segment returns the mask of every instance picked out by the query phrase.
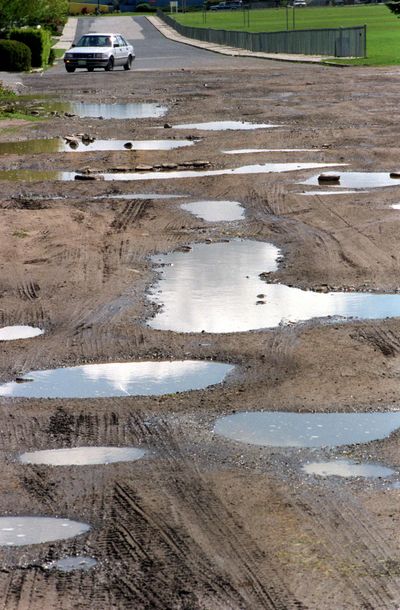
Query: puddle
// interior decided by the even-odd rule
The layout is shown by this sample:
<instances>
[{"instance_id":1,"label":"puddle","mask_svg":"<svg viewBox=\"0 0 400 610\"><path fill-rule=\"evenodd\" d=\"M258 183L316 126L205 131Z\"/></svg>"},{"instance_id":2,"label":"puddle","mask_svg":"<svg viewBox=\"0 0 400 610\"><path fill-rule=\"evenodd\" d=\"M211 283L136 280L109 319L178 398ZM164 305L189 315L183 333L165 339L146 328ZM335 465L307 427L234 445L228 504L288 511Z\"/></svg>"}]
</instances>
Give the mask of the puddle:
<instances>
[{"instance_id":1,"label":"puddle","mask_svg":"<svg viewBox=\"0 0 400 610\"><path fill-rule=\"evenodd\" d=\"M163 180L193 178L199 178L211 176L250 174L277 173L327 167L337 167L341 164L325 163L270 163L268 164L261 164L244 166L232 169L206 170L190 170L158 172L158 171L145 172L103 173L93 174L93 176L106 181L129 181L152 180ZM0 170L0 180L21 181L48 181L52 180L69 181L75 180L77 176L82 175L75 172L28 170L27 170Z\"/></svg>"},{"instance_id":2,"label":"puddle","mask_svg":"<svg viewBox=\"0 0 400 610\"><path fill-rule=\"evenodd\" d=\"M385 438L400 426L400 412L386 413L311 413L271 412L243 412L219 418L216 422L214 429L215 433L236 441L253 445L284 447L301 447L305 448L346 445L362 443Z\"/></svg>"},{"instance_id":3,"label":"puddle","mask_svg":"<svg viewBox=\"0 0 400 610\"><path fill-rule=\"evenodd\" d=\"M193 146L195 142L190 140L102 140L96 140L92 142L84 143L78 136L72 140L72 144L62 138L30 140L14 142L0 142L0 154L16 154L20 155L29 154L65 152L84 152L107 151L116 151L161 150L171 150L184 147Z\"/></svg>"},{"instance_id":4,"label":"puddle","mask_svg":"<svg viewBox=\"0 0 400 610\"><path fill-rule=\"evenodd\" d=\"M182 332L199 332L203 331L215 333L238 332L264 328L273 328L286 323L295 323L328 316L349 318L374 319L400 316L400 294L344 293L326 293L307 291L281 284L269 284L259 278L259 273L276 271L279 250L271 244L249 240L236 239L227 243L193 244L189 252L176 252L152 257L153 263L163 265L160 278L151 291L151 298L162 307L148 323L152 328Z\"/></svg>"},{"instance_id":5,"label":"puddle","mask_svg":"<svg viewBox=\"0 0 400 610\"><path fill-rule=\"evenodd\" d=\"M45 566L48 569L56 569L63 572L83 571L87 571L91 569L97 565L97 560L92 557L88 556L69 556L61 559L50 563Z\"/></svg>"},{"instance_id":6,"label":"puddle","mask_svg":"<svg viewBox=\"0 0 400 610\"><path fill-rule=\"evenodd\" d=\"M74 367L29 372L17 381L0 385L0 396L47 398L79 398L148 395L160 395L205 388L223 381L228 373L232 371L234 366L222 363L186 360L188 361L176 361L93 364Z\"/></svg>"},{"instance_id":7,"label":"puddle","mask_svg":"<svg viewBox=\"0 0 400 610\"><path fill-rule=\"evenodd\" d=\"M210 222L236 221L244 218L244 209L239 202L229 201L200 201L196 202L181 205L181 208L193 214L198 217Z\"/></svg>"},{"instance_id":8,"label":"puddle","mask_svg":"<svg viewBox=\"0 0 400 610\"><path fill-rule=\"evenodd\" d=\"M393 476L396 472L389 468L372 464L361 464L352 462L348 460L341 460L336 460L325 462L316 462L305 464L302 469L308 474L324 477L333 476L348 478L353 477L360 477L377 478Z\"/></svg>"},{"instance_id":9,"label":"puddle","mask_svg":"<svg viewBox=\"0 0 400 610\"><path fill-rule=\"evenodd\" d=\"M76 115L81 118L93 118L114 119L129 119L158 118L164 116L168 110L168 106L163 106L157 103L105 103L77 102L74 101L70 102L54 102L45 106L51 111Z\"/></svg>"},{"instance_id":10,"label":"puddle","mask_svg":"<svg viewBox=\"0 0 400 610\"><path fill-rule=\"evenodd\" d=\"M119 462L134 461L141 459L145 454L144 450L132 447L77 447L75 448L69 448L50 450L46 450L22 453L19 458L20 462L26 464L35 464L61 466L74 465L85 465L108 464Z\"/></svg>"},{"instance_id":11,"label":"puddle","mask_svg":"<svg viewBox=\"0 0 400 610\"><path fill-rule=\"evenodd\" d=\"M84 523L61 518L35 517L0 517L0 546L18 546L42 543L71 538L90 531L90 526Z\"/></svg>"},{"instance_id":12,"label":"puddle","mask_svg":"<svg viewBox=\"0 0 400 610\"><path fill-rule=\"evenodd\" d=\"M36 337L43 334L44 332L43 330L35 327L25 325L15 326L11 326L0 328L0 341L7 341L14 340L31 338Z\"/></svg>"},{"instance_id":13,"label":"puddle","mask_svg":"<svg viewBox=\"0 0 400 610\"><path fill-rule=\"evenodd\" d=\"M173 125L174 128L179 129L189 129L213 131L232 130L252 130L272 128L276 127L280 127L282 126L268 123L262 123L258 124L244 121L212 121L210 122L196 123Z\"/></svg>"},{"instance_id":14,"label":"puddle","mask_svg":"<svg viewBox=\"0 0 400 610\"><path fill-rule=\"evenodd\" d=\"M391 206L392 208L397 210L400 209L400 203L396 203L398 204L394 204Z\"/></svg>"},{"instance_id":15,"label":"puddle","mask_svg":"<svg viewBox=\"0 0 400 610\"><path fill-rule=\"evenodd\" d=\"M227 150L223 150L221 153L234 155L239 154L269 153L282 152L284 153L295 152L321 152L321 149L305 149L307 148L301 149L292 148L284 149L276 149L262 148L260 149L245 149Z\"/></svg>"},{"instance_id":16,"label":"puddle","mask_svg":"<svg viewBox=\"0 0 400 610\"><path fill-rule=\"evenodd\" d=\"M332 189L336 189L341 187L353 189L363 189L384 187L393 186L400 186L400 178L391 178L390 173L380 172L344 172L340 174L340 182L336 185L332 185ZM318 176L316 175L301 183L302 184L317 186L319 185Z\"/></svg>"}]
</instances>

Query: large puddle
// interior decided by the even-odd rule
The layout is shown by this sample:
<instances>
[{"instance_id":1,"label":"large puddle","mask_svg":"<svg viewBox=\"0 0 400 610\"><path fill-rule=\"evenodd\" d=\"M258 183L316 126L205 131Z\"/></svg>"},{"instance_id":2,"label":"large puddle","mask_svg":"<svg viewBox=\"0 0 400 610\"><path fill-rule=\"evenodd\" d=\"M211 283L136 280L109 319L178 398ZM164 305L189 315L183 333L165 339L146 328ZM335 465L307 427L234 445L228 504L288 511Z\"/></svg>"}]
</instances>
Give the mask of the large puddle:
<instances>
[{"instance_id":1,"label":"large puddle","mask_svg":"<svg viewBox=\"0 0 400 610\"><path fill-rule=\"evenodd\" d=\"M123 119L159 118L166 114L168 107L155 103L111 103L70 101L72 102L54 102L45 105L53 112L66 113L83 118Z\"/></svg>"},{"instance_id":2,"label":"large puddle","mask_svg":"<svg viewBox=\"0 0 400 610\"><path fill-rule=\"evenodd\" d=\"M278 125L267 123L254 123L243 121L212 121L210 122L194 123L173 125L173 127L177 129L188 129L213 131L232 130L253 130L280 127L280 125Z\"/></svg>"},{"instance_id":3,"label":"large puddle","mask_svg":"<svg viewBox=\"0 0 400 610\"><path fill-rule=\"evenodd\" d=\"M49 465L57 466L80 465L86 465L109 464L118 462L135 461L140 459L145 455L145 451L139 448L131 447L92 447L82 447L48 450L44 450L24 453L19 457L19 461L26 464Z\"/></svg>"},{"instance_id":4,"label":"large puddle","mask_svg":"<svg viewBox=\"0 0 400 610\"><path fill-rule=\"evenodd\" d=\"M228 373L234 369L233 365L214 362L188 360L178 361L95 364L49 370L33 371L28 373L16 381L0 385L0 396L47 398L80 398L145 395L160 395L205 388L223 381Z\"/></svg>"},{"instance_id":5,"label":"large puddle","mask_svg":"<svg viewBox=\"0 0 400 610\"><path fill-rule=\"evenodd\" d=\"M16 154L20 155L44 153L69 152L123 151L158 150L171 150L184 147L193 146L195 142L191 140L96 140L92 142L76 137L72 137L66 141L62 138L46 139L29 140L13 142L0 142L0 154Z\"/></svg>"},{"instance_id":6,"label":"large puddle","mask_svg":"<svg viewBox=\"0 0 400 610\"><path fill-rule=\"evenodd\" d=\"M239 202L229 201L214 201L201 201L183 204L182 203L181 208L206 221L213 222L234 221L243 219L244 215L244 209Z\"/></svg>"},{"instance_id":7,"label":"large puddle","mask_svg":"<svg viewBox=\"0 0 400 610\"><path fill-rule=\"evenodd\" d=\"M339 190L321 191L315 190L313 191L306 191L298 194L305 196L329 196L333 195L336 196L346 194L355 194L359 192L355 190Z\"/></svg>"},{"instance_id":8,"label":"large puddle","mask_svg":"<svg viewBox=\"0 0 400 610\"><path fill-rule=\"evenodd\" d=\"M400 316L400 294L342 293L323 293L303 290L281 284L269 284L259 278L259 273L276 271L279 250L271 244L256 241L235 239L228 243L194 244L189 251L178 251L153 257L153 262L160 265L160 278L151 292L152 299L161 306L160 310L148 323L152 328L182 332L207 332L218 333L247 331L252 329L271 328L287 323L299 322L328 316L348 318L375 319Z\"/></svg>"},{"instance_id":9,"label":"large puddle","mask_svg":"<svg viewBox=\"0 0 400 610\"><path fill-rule=\"evenodd\" d=\"M68 520L70 519L40 517L0 517L0 546L18 546L42 543L66 539L85 533L90 530L90 526L84 523Z\"/></svg>"},{"instance_id":10,"label":"large puddle","mask_svg":"<svg viewBox=\"0 0 400 610\"><path fill-rule=\"evenodd\" d=\"M39 336L45 332L43 330L36 327L25 325L18 325L5 327L0 328L0 341L7 341L14 340L31 338Z\"/></svg>"},{"instance_id":11,"label":"large puddle","mask_svg":"<svg viewBox=\"0 0 400 610\"><path fill-rule=\"evenodd\" d=\"M54 561L44 566L48 569L56 569L60 571L69 573L75 571L87 571L91 569L96 566L98 562L95 558L88 556L70 556Z\"/></svg>"},{"instance_id":12,"label":"large puddle","mask_svg":"<svg viewBox=\"0 0 400 610\"><path fill-rule=\"evenodd\" d=\"M348 460L340 459L326 462L314 462L303 465L303 470L308 474L323 477L334 476L346 478L357 477L379 478L392 476L396 474L394 470L380 465L355 463Z\"/></svg>"},{"instance_id":13,"label":"large puddle","mask_svg":"<svg viewBox=\"0 0 400 610\"><path fill-rule=\"evenodd\" d=\"M385 438L400 426L400 412L388 413L323 413L259 412L243 412L219 418L216 422L214 429L215 433L236 441L253 445L284 447L302 447L306 448L330 446L349 445L357 443L362 443Z\"/></svg>"},{"instance_id":14,"label":"large puddle","mask_svg":"<svg viewBox=\"0 0 400 610\"><path fill-rule=\"evenodd\" d=\"M380 172L344 172L340 174L340 180L337 184L332 185L332 189L343 187L353 189L363 189L384 187L393 186L400 186L400 178L391 178L390 173ZM301 184L316 186L320 184L318 180L318 174L306 180L301 182Z\"/></svg>"},{"instance_id":15,"label":"large puddle","mask_svg":"<svg viewBox=\"0 0 400 610\"><path fill-rule=\"evenodd\" d=\"M271 163L267 164L261 164L244 166L232 169L206 170L158 171L141 171L131 172L95 173L89 176L84 175L85 178L92 179L98 178L107 181L169 180L174 179L199 178L212 176L231 175L261 174L268 173L278 173L311 169L322 167L338 166L338 164L326 163ZM23 169L19 170L0 170L0 180L19 181L49 181L51 180L70 181L78 179L83 175L76 172L29 170L30 169Z\"/></svg>"}]
</instances>

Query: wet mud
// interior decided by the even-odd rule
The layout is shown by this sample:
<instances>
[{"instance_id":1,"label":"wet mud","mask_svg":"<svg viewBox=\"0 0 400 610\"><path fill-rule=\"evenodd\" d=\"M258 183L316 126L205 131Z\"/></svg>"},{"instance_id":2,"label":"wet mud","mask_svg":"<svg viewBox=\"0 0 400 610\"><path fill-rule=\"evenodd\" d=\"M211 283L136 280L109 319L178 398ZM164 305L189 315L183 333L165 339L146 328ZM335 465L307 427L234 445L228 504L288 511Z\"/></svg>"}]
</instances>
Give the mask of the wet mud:
<instances>
[{"instance_id":1,"label":"wet mud","mask_svg":"<svg viewBox=\"0 0 400 610\"><path fill-rule=\"evenodd\" d=\"M30 372L131 362L202 361L236 367L223 383L157 394L105 396L0 397L1 517L63 518L88 527L77 535L29 544L0 546L0 598L4 609L167 610L396 610L400 606L399 493L395 474L387 478L310 475L303 471L303 464L347 460L354 464L377 465L400 472L398 421L380 434L310 447L251 444L215 433L216 420L246 411L293 414L399 417L400 319L393 314L365 319L288 321L270 328L211 330L206 327L213 313L207 308L196 331L153 328L147 323L163 313L163 294L152 292L169 269L165 254L188 256L198 248L210 248L210 266L221 273L215 247L238 240L273 245L273 267L262 259L250 305L257 311L267 307L266 288L269 283L327 298L329 293L399 296L399 248L398 179L389 176L398 169L398 74L392 69L340 68L222 57L214 63L177 71L169 68L68 75L60 68L21 77L37 121L7 121L0 131L1 143L91 135L97 141L141 142L161 138L177 142L188 137L196 145L166 150L88 150L24 154L19 148L0 154L0 201L0 328L26 325L45 330L42 336L0 343L0 383L28 389ZM147 451L143 459L110 463L57 465L19 462L18 455L89 447L137 448ZM149 103L166 109L163 116L105 118L102 108L86 119L69 110L45 108L45 102L83 100L93 104L112 99L118 89L118 104ZM240 201L245 216L234 221L206 220L181 208L181 204L203 201ZM261 129L198 130L194 124L230 120L276 127ZM174 296L186 316L192 296L203 280L198 274L189 289L184 281ZM294 164L293 171L234 172L233 168L263 166L272 162ZM332 166L341 176L339 186L318 186L318 171ZM69 177L110 175L110 180L54 180L65 171ZM235 261L230 283L235 298L243 289L237 278L240 267ZM218 298L223 322L230 320L226 291ZM350 172L362 173L362 183L346 186L345 177ZM368 187L368 176L383 176L382 188ZM221 152L246 151L244 160ZM263 153L259 149L294 149L290 152ZM170 177L179 170L179 183Z\"/></svg>"}]
</instances>

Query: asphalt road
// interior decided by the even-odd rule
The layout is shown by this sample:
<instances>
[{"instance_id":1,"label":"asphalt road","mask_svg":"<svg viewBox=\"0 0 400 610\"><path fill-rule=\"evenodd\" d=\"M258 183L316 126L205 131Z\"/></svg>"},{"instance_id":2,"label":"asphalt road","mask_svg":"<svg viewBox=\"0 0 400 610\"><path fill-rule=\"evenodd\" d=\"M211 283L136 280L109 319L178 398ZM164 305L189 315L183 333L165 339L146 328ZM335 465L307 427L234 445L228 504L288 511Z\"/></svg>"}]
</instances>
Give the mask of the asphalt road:
<instances>
[{"instance_id":1,"label":"asphalt road","mask_svg":"<svg viewBox=\"0 0 400 610\"><path fill-rule=\"evenodd\" d=\"M75 42L83 34L90 32L117 32L123 35L134 45L136 56L134 69L150 70L210 67L232 64L232 59L212 52L169 40L162 35L145 17L123 17L115 17L85 18L79 19L75 37Z\"/></svg>"}]
</instances>

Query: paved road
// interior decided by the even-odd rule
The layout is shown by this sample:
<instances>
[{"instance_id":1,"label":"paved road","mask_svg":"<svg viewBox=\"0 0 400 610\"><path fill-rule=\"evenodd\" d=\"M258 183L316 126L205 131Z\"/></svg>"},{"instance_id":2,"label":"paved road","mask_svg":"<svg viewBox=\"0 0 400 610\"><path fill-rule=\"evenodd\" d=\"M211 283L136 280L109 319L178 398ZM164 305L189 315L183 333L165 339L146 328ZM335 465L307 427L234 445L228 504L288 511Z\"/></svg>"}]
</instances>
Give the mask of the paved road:
<instances>
[{"instance_id":1,"label":"paved road","mask_svg":"<svg viewBox=\"0 0 400 610\"><path fill-rule=\"evenodd\" d=\"M88 18L79 19L76 31L75 40L87 32L104 31L115 31L121 33L134 45L136 54L135 69L152 70L215 66L226 65L228 61L232 64L232 59L201 49L166 39L145 17L117 17Z\"/></svg>"}]
</instances>

